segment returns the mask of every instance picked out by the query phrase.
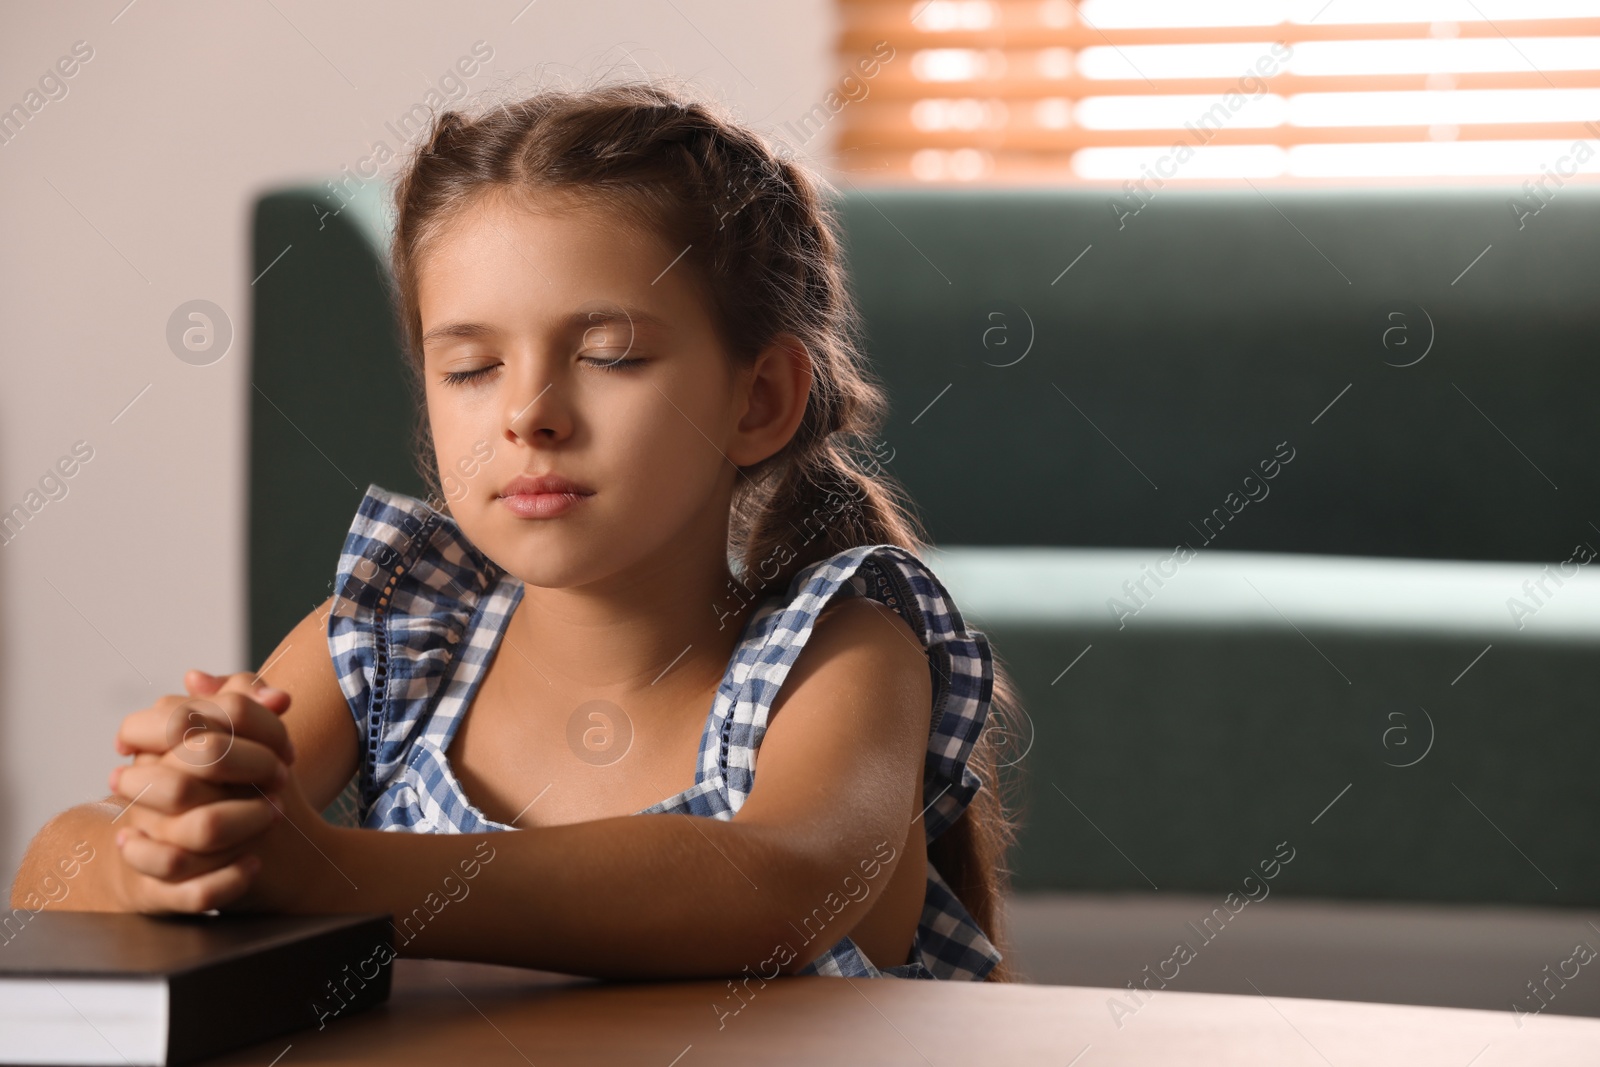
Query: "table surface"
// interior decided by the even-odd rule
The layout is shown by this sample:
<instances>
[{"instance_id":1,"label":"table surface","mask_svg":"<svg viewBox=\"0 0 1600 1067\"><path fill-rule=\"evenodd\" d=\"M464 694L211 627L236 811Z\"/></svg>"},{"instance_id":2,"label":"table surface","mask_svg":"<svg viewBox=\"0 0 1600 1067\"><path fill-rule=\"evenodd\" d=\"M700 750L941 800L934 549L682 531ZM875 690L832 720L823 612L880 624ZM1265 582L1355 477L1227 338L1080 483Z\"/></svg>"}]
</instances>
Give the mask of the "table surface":
<instances>
[{"instance_id":1,"label":"table surface","mask_svg":"<svg viewBox=\"0 0 1600 1067\"><path fill-rule=\"evenodd\" d=\"M800 1064L849 1062L917 1065L1048 1064L1052 1067L1165 1064L1207 1065L1473 1067L1600 1064L1600 1019L1543 1014L1518 1020L1506 1012L1160 990L1133 1011L1128 990L1086 987L881 979L798 977L751 983L741 1009L725 980L636 983L607 982L477 963L397 959L390 1001L364 1013L289 1034L208 1062L215 1065L306 1067L313 1064L472 1064L691 1067L704 1064ZM1107 1003L1114 997L1130 1005L1117 1024Z\"/></svg>"}]
</instances>

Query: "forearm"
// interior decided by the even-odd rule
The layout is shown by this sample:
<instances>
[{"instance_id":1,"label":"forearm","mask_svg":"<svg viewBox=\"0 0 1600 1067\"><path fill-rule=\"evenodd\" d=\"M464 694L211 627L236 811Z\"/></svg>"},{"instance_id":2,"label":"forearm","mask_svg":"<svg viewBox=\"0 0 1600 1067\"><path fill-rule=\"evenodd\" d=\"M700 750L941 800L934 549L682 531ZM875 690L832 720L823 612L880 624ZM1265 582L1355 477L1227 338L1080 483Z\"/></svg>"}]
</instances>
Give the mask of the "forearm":
<instances>
[{"instance_id":1,"label":"forearm","mask_svg":"<svg viewBox=\"0 0 1600 1067\"><path fill-rule=\"evenodd\" d=\"M127 910L123 899L119 856L112 838L121 823L112 823L122 810L120 801L108 799L74 806L51 819L34 838L22 860L10 894L11 907L32 910L114 911Z\"/></svg>"},{"instance_id":2,"label":"forearm","mask_svg":"<svg viewBox=\"0 0 1600 1067\"><path fill-rule=\"evenodd\" d=\"M734 974L772 959L776 947L786 941L800 957L786 971L802 966L826 947L804 941L796 927L820 879L770 831L758 826L674 814L620 817L560 826L475 834L430 834L339 829L330 855L343 873L327 869L319 874L302 910L388 912L393 914L398 955L477 960L606 978L645 978Z\"/></svg>"}]
</instances>

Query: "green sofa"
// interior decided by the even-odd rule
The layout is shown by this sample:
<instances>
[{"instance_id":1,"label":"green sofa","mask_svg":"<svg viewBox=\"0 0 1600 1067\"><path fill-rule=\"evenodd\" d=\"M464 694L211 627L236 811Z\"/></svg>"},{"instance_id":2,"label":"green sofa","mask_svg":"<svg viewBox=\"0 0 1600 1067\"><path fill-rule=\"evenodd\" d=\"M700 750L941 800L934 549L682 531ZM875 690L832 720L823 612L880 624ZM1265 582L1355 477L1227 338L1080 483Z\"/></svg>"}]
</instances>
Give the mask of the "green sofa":
<instances>
[{"instance_id":1,"label":"green sofa","mask_svg":"<svg viewBox=\"0 0 1600 1067\"><path fill-rule=\"evenodd\" d=\"M1585 565L1600 544L1596 425L1600 187L1567 186L1536 216L1512 210L1518 188L1164 189L1140 207L1116 189L852 190L839 203L871 357L894 403L880 455L917 500L938 549L930 561L1020 685L1028 715L1000 726L1025 805L1014 882L1021 893L1187 893L1218 902L1282 846L1295 854L1273 881L1277 898L1594 909L1600 902L1597 673L1600 669L1600 583ZM412 423L382 283L383 211L370 183L342 211L316 187L271 191L254 206L254 274L293 247L254 287L250 508L251 649L257 663L310 607L327 595L343 533L367 483L421 494L407 458Z\"/></svg>"}]
</instances>

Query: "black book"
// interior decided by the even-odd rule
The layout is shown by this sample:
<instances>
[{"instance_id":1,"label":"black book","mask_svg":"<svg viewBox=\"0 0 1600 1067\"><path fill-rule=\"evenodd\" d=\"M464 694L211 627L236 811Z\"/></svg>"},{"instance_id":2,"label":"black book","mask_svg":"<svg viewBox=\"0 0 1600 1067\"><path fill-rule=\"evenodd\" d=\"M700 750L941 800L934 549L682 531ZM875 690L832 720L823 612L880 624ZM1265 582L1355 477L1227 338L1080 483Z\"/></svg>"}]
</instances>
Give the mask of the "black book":
<instances>
[{"instance_id":1,"label":"black book","mask_svg":"<svg viewBox=\"0 0 1600 1067\"><path fill-rule=\"evenodd\" d=\"M323 1027L389 998L394 929L387 914L294 915L254 913L144 915L135 913L51 911L30 912L25 909L6 915L0 942L0 1064L183 1065L305 1027Z\"/></svg>"}]
</instances>

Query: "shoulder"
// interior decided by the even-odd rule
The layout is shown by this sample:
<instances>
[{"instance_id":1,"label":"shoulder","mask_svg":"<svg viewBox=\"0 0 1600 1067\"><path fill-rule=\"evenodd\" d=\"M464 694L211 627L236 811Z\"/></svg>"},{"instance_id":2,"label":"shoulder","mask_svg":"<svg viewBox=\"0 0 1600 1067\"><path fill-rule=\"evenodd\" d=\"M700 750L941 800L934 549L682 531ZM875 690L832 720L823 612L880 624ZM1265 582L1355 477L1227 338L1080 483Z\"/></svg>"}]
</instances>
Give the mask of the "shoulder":
<instances>
[{"instance_id":1,"label":"shoulder","mask_svg":"<svg viewBox=\"0 0 1600 1067\"><path fill-rule=\"evenodd\" d=\"M916 555L894 544L876 544L851 547L814 562L797 573L789 589L787 608L777 624L777 638L797 647L792 674L783 681L784 696L805 700L807 693L823 692L830 700L840 686L873 693L878 700L891 699L905 714L884 717L919 723L925 740L934 696L930 665L938 665L948 631L934 620L939 613L928 609L947 596L942 585Z\"/></svg>"},{"instance_id":2,"label":"shoulder","mask_svg":"<svg viewBox=\"0 0 1600 1067\"><path fill-rule=\"evenodd\" d=\"M935 692L927 651L918 634L899 611L869 596L843 592L797 617L793 630L773 635L785 645L779 654L763 657L768 683L754 701L762 710L751 745L759 747L759 767L742 814L746 819L775 820L781 811L816 825L834 826L838 817L860 827L885 811L896 814L909 803L929 739ZM816 794L820 781L828 782L826 801Z\"/></svg>"},{"instance_id":3,"label":"shoulder","mask_svg":"<svg viewBox=\"0 0 1600 1067\"><path fill-rule=\"evenodd\" d=\"M808 647L833 652L849 649L857 650L862 664L870 664L880 673L896 665L913 675L926 676L926 649L923 639L900 612L880 601L867 596L854 595L834 598L818 613Z\"/></svg>"},{"instance_id":4,"label":"shoulder","mask_svg":"<svg viewBox=\"0 0 1600 1067\"><path fill-rule=\"evenodd\" d=\"M788 592L791 610L813 612L818 621L841 610L841 606L861 599L887 611L905 625L894 628L914 636L919 647L930 650L972 636L951 593L927 562L911 550L895 544L879 543L852 547L807 565L796 574Z\"/></svg>"},{"instance_id":5,"label":"shoulder","mask_svg":"<svg viewBox=\"0 0 1600 1067\"><path fill-rule=\"evenodd\" d=\"M900 676L909 685L915 661L899 654L914 647L923 654L921 686L931 684L931 717L921 716L929 771L924 794L938 798L926 814L930 842L954 822L982 784L967 763L988 722L994 688L995 662L986 633L968 626L953 596L928 563L908 549L892 544L861 545L819 561L798 572L791 594L819 596L829 601L816 616L832 615L832 637L817 634L830 644L858 643L863 664L853 667L843 660L838 670L871 670L872 657L879 657L887 669L907 671Z\"/></svg>"},{"instance_id":6,"label":"shoulder","mask_svg":"<svg viewBox=\"0 0 1600 1067\"><path fill-rule=\"evenodd\" d=\"M766 650L759 662L763 685L747 692L739 707L748 706L756 721L739 737L753 763L748 782L737 773L743 766L737 758L729 762L736 820L779 833L807 874L796 881L806 888L812 874L825 883L883 841L903 842L920 807L917 791L927 781L924 771L936 707L933 660L918 631L898 608L855 589L849 581L863 557L854 554L837 573L828 559L812 566L785 610L792 617L770 635L784 647ZM804 887L800 897L821 896Z\"/></svg>"}]
</instances>

